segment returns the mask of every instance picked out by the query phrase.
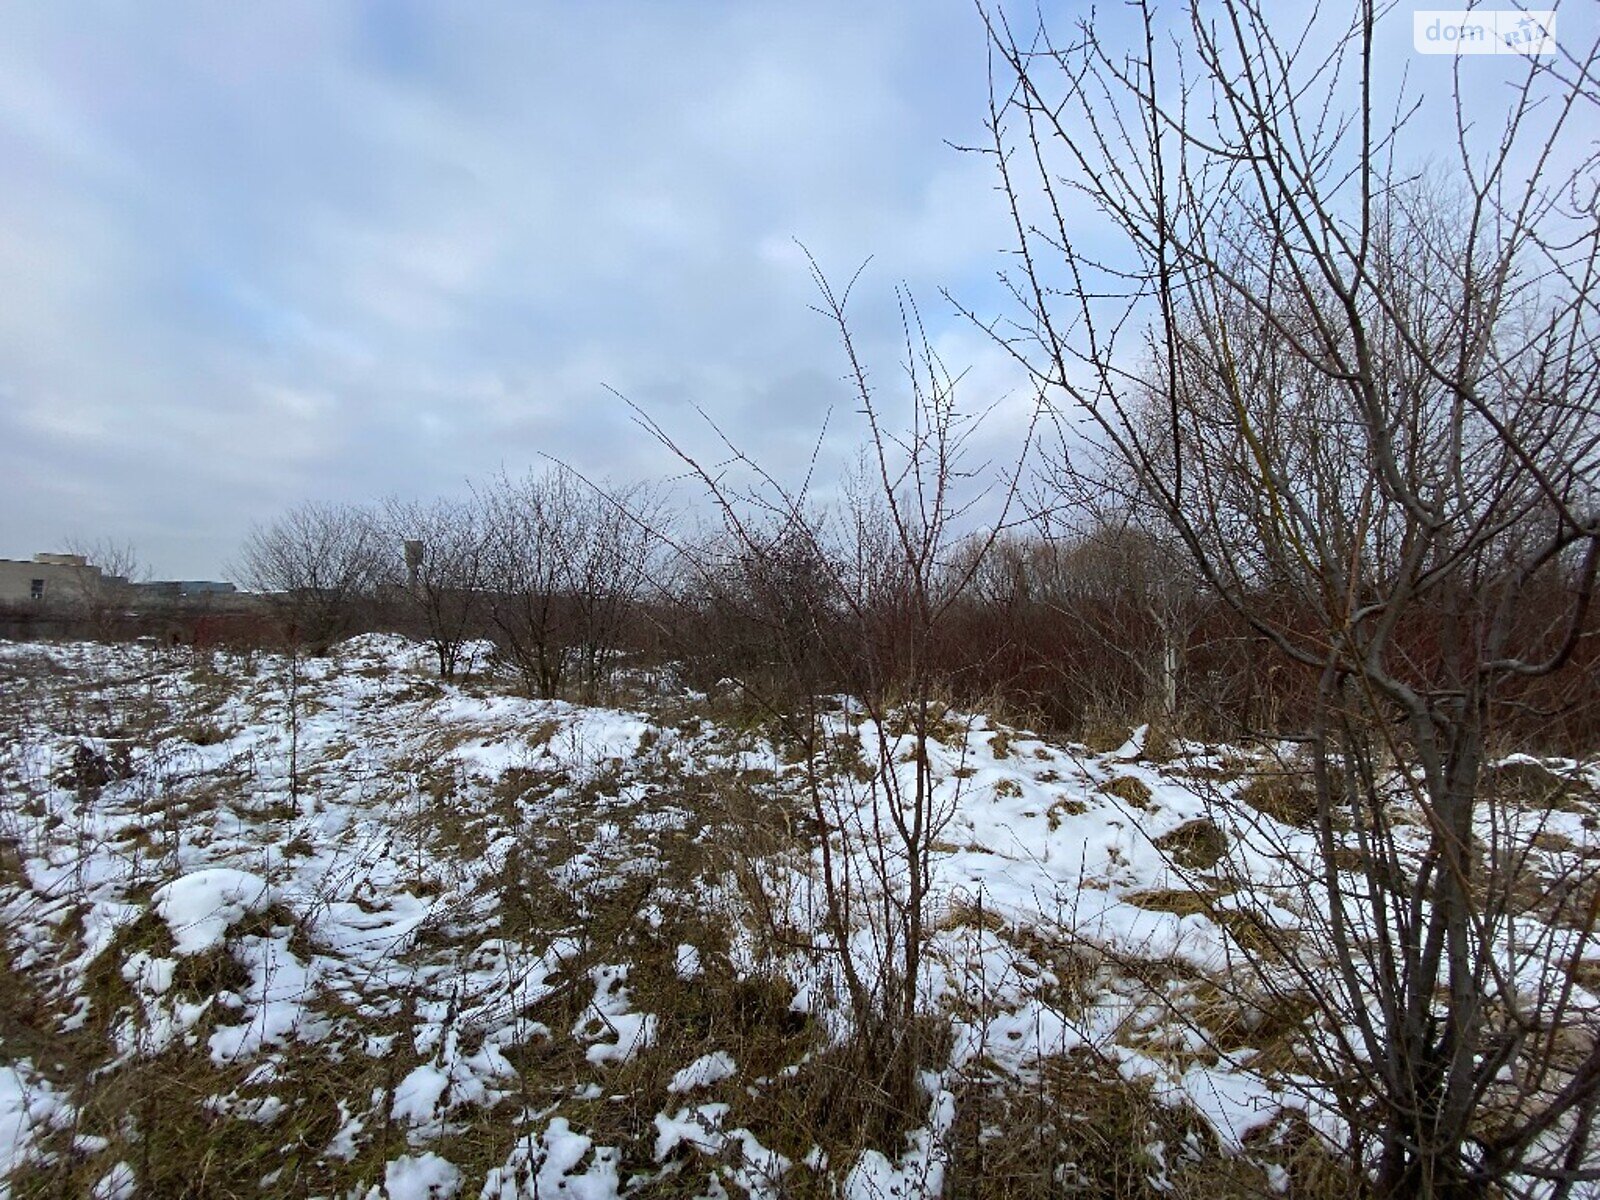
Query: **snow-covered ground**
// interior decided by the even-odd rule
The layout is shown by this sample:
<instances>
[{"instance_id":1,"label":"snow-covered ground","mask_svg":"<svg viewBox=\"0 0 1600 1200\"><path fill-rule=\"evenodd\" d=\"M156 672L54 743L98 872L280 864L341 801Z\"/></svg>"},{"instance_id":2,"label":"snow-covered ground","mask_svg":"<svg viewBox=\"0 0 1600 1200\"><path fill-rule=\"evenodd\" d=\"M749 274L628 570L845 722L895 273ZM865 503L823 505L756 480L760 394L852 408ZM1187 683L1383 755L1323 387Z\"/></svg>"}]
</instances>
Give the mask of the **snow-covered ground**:
<instances>
[{"instance_id":1,"label":"snow-covered ground","mask_svg":"<svg viewBox=\"0 0 1600 1200\"><path fill-rule=\"evenodd\" d=\"M1054 1064L1092 1061L1155 1105L1200 1116L1207 1133L1138 1147L1157 1192L1167 1172L1211 1156L1254 1161L1262 1181L1287 1186L1271 1155L1287 1109L1335 1135L1338 1121L1280 1045L1291 1035L1269 1010L1240 1011L1251 985L1238 938L1298 939L1315 954L1314 836L1239 799L1249 774L1236 754L1193 745L1151 762L1138 738L1103 754L949 713L933 755L927 942L918 980L919 1007L945 1032L920 1076L920 1111L886 1142L827 1133L821 1065L854 1035L837 953L819 916L824 870L840 871L856 890L848 954L869 978L897 954L894 917L880 895L904 884L904 862L874 854L879 731L845 703L830 719L830 752L841 759L825 813L836 861L825 862L794 754L698 713L691 697L659 697L631 711L519 699L489 680L449 686L430 679L427 651L395 637L366 636L304 663L129 647L0 644L0 921L15 1000L0 1006L0 1195L180 1195L176 1172L213 1171L218 1192L365 1197L614 1197L672 1185L671 1195L778 1195L802 1177L826 1178L849 1197L937 1196L951 1167L962 1103L978 1087L1042 1080ZM1528 867L1554 872L1600 847L1593 810L1539 812ZM1541 924L1530 910L1515 971L1538 975L1584 955L1579 933Z\"/></svg>"}]
</instances>

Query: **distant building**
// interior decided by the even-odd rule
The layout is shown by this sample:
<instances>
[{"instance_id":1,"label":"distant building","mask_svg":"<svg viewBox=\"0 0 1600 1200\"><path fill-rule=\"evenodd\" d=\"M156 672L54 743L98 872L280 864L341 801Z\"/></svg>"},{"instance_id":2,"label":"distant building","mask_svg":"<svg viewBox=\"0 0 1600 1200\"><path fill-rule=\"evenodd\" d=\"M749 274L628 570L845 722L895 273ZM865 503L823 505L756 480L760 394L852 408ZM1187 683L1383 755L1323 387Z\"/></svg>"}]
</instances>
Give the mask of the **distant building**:
<instances>
[{"instance_id":1,"label":"distant building","mask_svg":"<svg viewBox=\"0 0 1600 1200\"><path fill-rule=\"evenodd\" d=\"M100 568L90 565L82 555L40 553L30 561L0 559L0 604L51 604L76 602L88 591L107 581Z\"/></svg>"},{"instance_id":2,"label":"distant building","mask_svg":"<svg viewBox=\"0 0 1600 1200\"><path fill-rule=\"evenodd\" d=\"M108 575L81 555L57 553L38 553L29 561L0 559L0 605L62 608L110 598L115 602L125 601L129 606L178 606L209 602L237 595L235 584L222 581L188 580L132 583L124 577Z\"/></svg>"},{"instance_id":3,"label":"distant building","mask_svg":"<svg viewBox=\"0 0 1600 1200\"><path fill-rule=\"evenodd\" d=\"M209 601L216 598L237 596L237 589L233 583L219 581L155 581L130 585L130 602L136 604L182 605Z\"/></svg>"}]
</instances>

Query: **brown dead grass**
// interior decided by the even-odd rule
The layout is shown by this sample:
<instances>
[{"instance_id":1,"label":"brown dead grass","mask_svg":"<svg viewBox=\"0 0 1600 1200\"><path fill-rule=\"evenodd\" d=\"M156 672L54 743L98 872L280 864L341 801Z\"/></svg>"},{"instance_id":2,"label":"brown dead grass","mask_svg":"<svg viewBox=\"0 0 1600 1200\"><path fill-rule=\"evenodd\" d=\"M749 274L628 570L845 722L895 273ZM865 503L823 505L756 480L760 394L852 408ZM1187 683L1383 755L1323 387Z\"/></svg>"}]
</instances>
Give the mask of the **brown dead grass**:
<instances>
[{"instance_id":1,"label":"brown dead grass","mask_svg":"<svg viewBox=\"0 0 1600 1200\"><path fill-rule=\"evenodd\" d=\"M1043 1200L1069 1196L1100 1200L1146 1200L1270 1194L1264 1169L1245 1159L1225 1154L1201 1116L1186 1107L1164 1104L1153 1097L1147 1084L1125 1080L1111 1061L1085 1049L1045 1062L1035 1082L1018 1081L991 1074L971 1077L957 1087L957 1110L945 1194L963 1200ZM1150 1147L1164 1146L1163 1163Z\"/></svg>"},{"instance_id":2,"label":"brown dead grass","mask_svg":"<svg viewBox=\"0 0 1600 1200\"><path fill-rule=\"evenodd\" d=\"M1235 794L1240 801L1280 824L1305 829L1313 827L1317 821L1318 805L1316 794L1308 776L1302 772L1273 770L1255 773Z\"/></svg>"},{"instance_id":3,"label":"brown dead grass","mask_svg":"<svg viewBox=\"0 0 1600 1200\"><path fill-rule=\"evenodd\" d=\"M1132 726L1113 721L1092 720L1085 723L1081 736L1081 744L1092 754L1109 754L1121 748L1128 740L1132 732Z\"/></svg>"},{"instance_id":4,"label":"brown dead grass","mask_svg":"<svg viewBox=\"0 0 1600 1200\"><path fill-rule=\"evenodd\" d=\"M1209 819L1199 818L1187 822L1156 839L1153 844L1179 866L1190 870L1210 870L1228 853L1228 839L1221 829Z\"/></svg>"},{"instance_id":5,"label":"brown dead grass","mask_svg":"<svg viewBox=\"0 0 1600 1200\"><path fill-rule=\"evenodd\" d=\"M1535 762L1521 761L1501 764L1485 769L1480 786L1482 793L1495 795L1508 804L1534 811L1549 810L1582 814L1595 814L1597 797L1581 778L1561 774Z\"/></svg>"},{"instance_id":6,"label":"brown dead grass","mask_svg":"<svg viewBox=\"0 0 1600 1200\"><path fill-rule=\"evenodd\" d=\"M1147 809L1153 796L1149 786L1136 777L1128 775L1116 777L1099 785L1096 790L1115 798L1132 808Z\"/></svg>"}]
</instances>

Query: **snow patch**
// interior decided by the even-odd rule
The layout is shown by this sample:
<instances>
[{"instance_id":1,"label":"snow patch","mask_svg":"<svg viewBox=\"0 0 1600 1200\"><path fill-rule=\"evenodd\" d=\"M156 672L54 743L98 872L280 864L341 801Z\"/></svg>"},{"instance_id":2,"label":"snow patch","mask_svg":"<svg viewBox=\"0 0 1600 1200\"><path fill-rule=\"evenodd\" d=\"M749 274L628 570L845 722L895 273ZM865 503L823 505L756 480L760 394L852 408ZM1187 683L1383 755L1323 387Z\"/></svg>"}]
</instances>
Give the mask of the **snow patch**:
<instances>
[{"instance_id":1,"label":"snow patch","mask_svg":"<svg viewBox=\"0 0 1600 1200\"><path fill-rule=\"evenodd\" d=\"M667 1090L672 1093L684 1093L711 1085L734 1075L737 1070L735 1060L725 1051L718 1051L699 1058L677 1072L669 1083Z\"/></svg>"},{"instance_id":2,"label":"snow patch","mask_svg":"<svg viewBox=\"0 0 1600 1200\"><path fill-rule=\"evenodd\" d=\"M461 1172L447 1160L431 1151L415 1156L407 1155L388 1162L385 1172L385 1187L388 1200L447 1200L457 1194L461 1180Z\"/></svg>"},{"instance_id":3,"label":"snow patch","mask_svg":"<svg viewBox=\"0 0 1600 1200\"><path fill-rule=\"evenodd\" d=\"M179 956L199 955L221 946L229 929L249 915L263 911L278 900L277 892L264 879L252 873L229 867L210 867L185 875L156 890L152 897L155 913L169 925Z\"/></svg>"}]
</instances>

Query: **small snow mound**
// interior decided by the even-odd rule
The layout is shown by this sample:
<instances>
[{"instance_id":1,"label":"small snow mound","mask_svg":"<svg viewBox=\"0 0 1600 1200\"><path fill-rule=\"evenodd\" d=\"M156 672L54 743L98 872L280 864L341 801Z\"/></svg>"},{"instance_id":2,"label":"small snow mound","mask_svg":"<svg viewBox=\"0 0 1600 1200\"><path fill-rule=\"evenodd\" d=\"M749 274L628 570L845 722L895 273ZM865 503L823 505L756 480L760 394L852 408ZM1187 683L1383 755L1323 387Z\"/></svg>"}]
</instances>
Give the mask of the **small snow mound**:
<instances>
[{"instance_id":1,"label":"small snow mound","mask_svg":"<svg viewBox=\"0 0 1600 1200\"><path fill-rule=\"evenodd\" d=\"M576 1200L617 1200L620 1184L617 1168L621 1156L617 1148L596 1146L588 1136L572 1131L566 1118L555 1117L541 1135L526 1134L515 1144L504 1166L489 1170L480 1194L480 1200L523 1200L527 1197L572 1197ZM587 1159L589 1164L582 1173L575 1173L577 1167Z\"/></svg>"},{"instance_id":2,"label":"small snow mound","mask_svg":"<svg viewBox=\"0 0 1600 1200\"><path fill-rule=\"evenodd\" d=\"M388 1162L385 1173L385 1189L389 1200L445 1200L456 1195L461 1181L461 1172L451 1163L434 1152L425 1152L417 1156L405 1155Z\"/></svg>"},{"instance_id":3,"label":"small snow mound","mask_svg":"<svg viewBox=\"0 0 1600 1200\"><path fill-rule=\"evenodd\" d=\"M449 1085L449 1077L432 1064L424 1064L414 1069L394 1090L393 1114L396 1118L422 1124L431 1119L441 1097Z\"/></svg>"},{"instance_id":4,"label":"small snow mound","mask_svg":"<svg viewBox=\"0 0 1600 1200\"><path fill-rule=\"evenodd\" d=\"M734 1075L737 1069L735 1061L726 1051L718 1051L697 1059L676 1073L667 1088L670 1093L683 1093L711 1085Z\"/></svg>"},{"instance_id":5,"label":"small snow mound","mask_svg":"<svg viewBox=\"0 0 1600 1200\"><path fill-rule=\"evenodd\" d=\"M1143 724L1133 730L1130 736L1121 746L1105 757L1113 760L1127 762L1134 762L1140 759L1143 755L1149 732L1149 724Z\"/></svg>"},{"instance_id":6,"label":"small snow mound","mask_svg":"<svg viewBox=\"0 0 1600 1200\"><path fill-rule=\"evenodd\" d=\"M204 953L221 945L228 930L248 915L263 911L278 900L277 892L261 877L238 869L217 867L200 870L181 877L161 887L153 895L154 911L169 925L179 956Z\"/></svg>"},{"instance_id":7,"label":"small snow mound","mask_svg":"<svg viewBox=\"0 0 1600 1200\"><path fill-rule=\"evenodd\" d=\"M656 1015L631 1011L628 990L621 985L628 975L628 966L624 965L601 965L590 972L596 984L596 994L588 1010L573 1027L573 1036L592 1042L586 1053L587 1060L597 1066L608 1062L624 1063L655 1042L658 1022ZM615 1041L596 1040L607 1033L614 1035Z\"/></svg>"},{"instance_id":8,"label":"small snow mound","mask_svg":"<svg viewBox=\"0 0 1600 1200\"><path fill-rule=\"evenodd\" d=\"M40 1130L71 1124L73 1111L44 1079L36 1075L29 1060L24 1059L13 1063L0 1063L0 1196L7 1195L5 1180L11 1172L29 1159L32 1143Z\"/></svg>"},{"instance_id":9,"label":"small snow mound","mask_svg":"<svg viewBox=\"0 0 1600 1200\"><path fill-rule=\"evenodd\" d=\"M91 1193L92 1200L131 1200L135 1194L137 1181L133 1168L125 1161L119 1161L96 1183Z\"/></svg>"}]
</instances>

